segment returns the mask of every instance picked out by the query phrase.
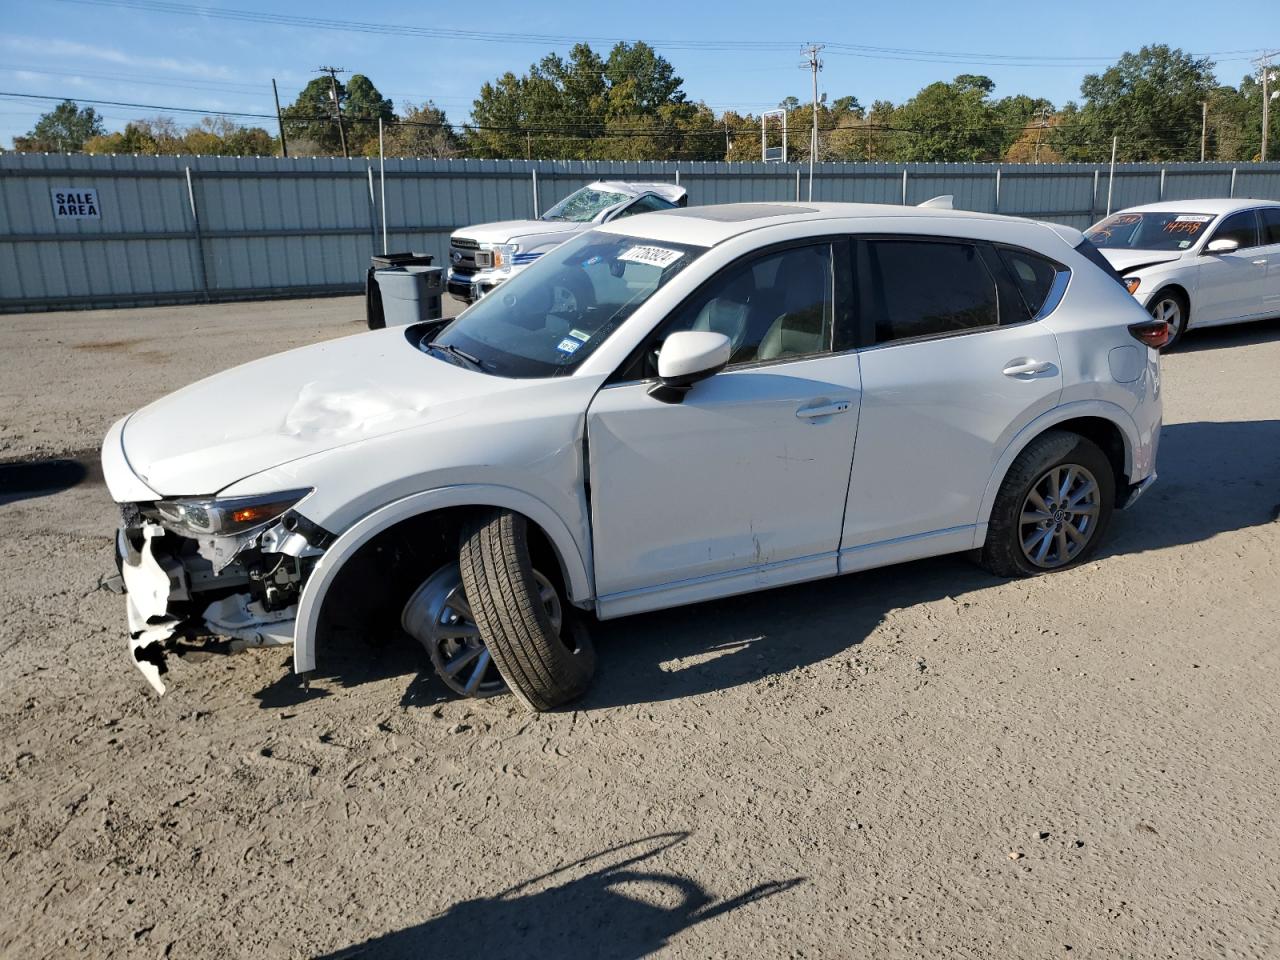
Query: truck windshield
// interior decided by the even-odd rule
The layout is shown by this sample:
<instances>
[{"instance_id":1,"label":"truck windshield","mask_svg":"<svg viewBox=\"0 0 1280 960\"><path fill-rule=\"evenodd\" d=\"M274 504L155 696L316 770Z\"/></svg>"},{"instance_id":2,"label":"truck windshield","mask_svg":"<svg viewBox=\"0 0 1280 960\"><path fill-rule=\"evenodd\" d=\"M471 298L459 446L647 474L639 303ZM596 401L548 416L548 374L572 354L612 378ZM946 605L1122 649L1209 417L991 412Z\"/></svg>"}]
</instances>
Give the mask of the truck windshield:
<instances>
[{"instance_id":1,"label":"truck windshield","mask_svg":"<svg viewBox=\"0 0 1280 960\"><path fill-rule=\"evenodd\" d=\"M601 211L627 200L629 195L616 192L599 190L588 186L576 191L556 204L542 215L541 219L554 221L589 222Z\"/></svg>"},{"instance_id":2,"label":"truck windshield","mask_svg":"<svg viewBox=\"0 0 1280 960\"><path fill-rule=\"evenodd\" d=\"M1085 236L1097 247L1103 249L1130 249L1164 251L1177 251L1189 249L1206 231L1209 225L1216 219L1215 215L1177 212L1132 212L1113 215L1088 230Z\"/></svg>"},{"instance_id":3,"label":"truck windshield","mask_svg":"<svg viewBox=\"0 0 1280 960\"><path fill-rule=\"evenodd\" d=\"M479 301L435 335L420 343L420 348L450 362L471 366L494 375L519 378L567 376L651 296L705 251L702 247L589 231L554 249Z\"/></svg>"}]
</instances>

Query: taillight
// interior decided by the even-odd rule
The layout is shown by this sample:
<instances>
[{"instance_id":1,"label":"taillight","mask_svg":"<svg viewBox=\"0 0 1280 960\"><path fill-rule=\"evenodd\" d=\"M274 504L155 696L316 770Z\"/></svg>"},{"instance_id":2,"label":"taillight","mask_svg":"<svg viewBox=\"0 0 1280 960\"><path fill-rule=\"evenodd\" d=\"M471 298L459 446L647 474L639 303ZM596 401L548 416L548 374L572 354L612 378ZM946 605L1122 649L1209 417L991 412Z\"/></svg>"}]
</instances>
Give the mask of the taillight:
<instances>
[{"instance_id":1,"label":"taillight","mask_svg":"<svg viewBox=\"0 0 1280 960\"><path fill-rule=\"evenodd\" d=\"M1168 343L1170 336L1169 324L1161 320L1152 319L1148 321L1131 324L1127 328L1133 337L1148 347L1159 350Z\"/></svg>"}]
</instances>

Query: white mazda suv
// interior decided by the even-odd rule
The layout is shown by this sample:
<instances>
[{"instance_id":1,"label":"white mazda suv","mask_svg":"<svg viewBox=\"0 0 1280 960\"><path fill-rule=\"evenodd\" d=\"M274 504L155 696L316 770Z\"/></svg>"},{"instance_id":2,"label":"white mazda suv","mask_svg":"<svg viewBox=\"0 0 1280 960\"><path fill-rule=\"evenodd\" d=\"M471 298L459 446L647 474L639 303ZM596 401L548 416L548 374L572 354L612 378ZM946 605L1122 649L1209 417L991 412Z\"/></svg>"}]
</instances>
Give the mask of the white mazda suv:
<instances>
[{"instance_id":1,"label":"white mazda suv","mask_svg":"<svg viewBox=\"0 0 1280 960\"><path fill-rule=\"evenodd\" d=\"M104 476L124 515L117 539L134 662L161 692L167 651L190 634L228 638L234 647L290 645L294 670L308 677L326 653L335 621L374 636L401 631L423 643L442 682L462 697L513 691L531 709L550 709L583 693L593 670L592 618L607 619L952 552L972 552L990 572L1006 578L1058 571L1089 560L1102 545L1110 517L1153 483L1161 419L1159 351L1168 325L1147 315L1073 228L952 210L870 205L745 203L644 214L600 226L562 244L455 319L359 334L281 354L207 378L114 424L103 447Z\"/></svg>"}]
</instances>

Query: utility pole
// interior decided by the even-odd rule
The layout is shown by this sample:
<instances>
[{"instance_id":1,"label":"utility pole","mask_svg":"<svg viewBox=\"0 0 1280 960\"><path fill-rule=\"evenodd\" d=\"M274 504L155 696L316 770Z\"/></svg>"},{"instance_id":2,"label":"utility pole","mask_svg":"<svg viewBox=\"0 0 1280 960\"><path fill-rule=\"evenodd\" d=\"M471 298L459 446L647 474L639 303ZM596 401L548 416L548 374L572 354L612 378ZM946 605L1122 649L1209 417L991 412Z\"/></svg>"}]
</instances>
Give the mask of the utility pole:
<instances>
[{"instance_id":1,"label":"utility pole","mask_svg":"<svg viewBox=\"0 0 1280 960\"><path fill-rule=\"evenodd\" d=\"M317 68L317 72L330 74L330 90L344 158L350 158L342 122L339 96L337 91L336 74L346 71L342 67L324 66Z\"/></svg>"},{"instance_id":2,"label":"utility pole","mask_svg":"<svg viewBox=\"0 0 1280 960\"><path fill-rule=\"evenodd\" d=\"M1038 164L1042 133L1049 125L1050 107L1046 104L1041 107L1037 112L1038 119L1036 137L1034 152L1034 163Z\"/></svg>"},{"instance_id":3,"label":"utility pole","mask_svg":"<svg viewBox=\"0 0 1280 960\"><path fill-rule=\"evenodd\" d=\"M1202 129L1200 141L1200 162L1205 162L1206 156L1207 122L1207 101L1202 101Z\"/></svg>"},{"instance_id":4,"label":"utility pole","mask_svg":"<svg viewBox=\"0 0 1280 960\"><path fill-rule=\"evenodd\" d=\"M1276 51L1264 51L1254 62L1259 64L1261 79L1262 105L1262 116L1261 149L1260 158L1262 162L1266 162L1268 157L1270 100L1278 94L1270 91L1270 80L1275 79L1270 73L1270 57L1275 55Z\"/></svg>"},{"instance_id":5,"label":"utility pole","mask_svg":"<svg viewBox=\"0 0 1280 960\"><path fill-rule=\"evenodd\" d=\"M277 117L283 157L288 158L287 144L280 105L276 80L272 79L273 92Z\"/></svg>"},{"instance_id":6,"label":"utility pole","mask_svg":"<svg viewBox=\"0 0 1280 960\"><path fill-rule=\"evenodd\" d=\"M808 199L811 203L813 199L813 189L814 167L818 146L818 96L817 75L822 66L819 56L820 51L824 48L824 44L811 44L803 50L807 57L806 65L810 68L812 76L812 126L809 165Z\"/></svg>"}]
</instances>

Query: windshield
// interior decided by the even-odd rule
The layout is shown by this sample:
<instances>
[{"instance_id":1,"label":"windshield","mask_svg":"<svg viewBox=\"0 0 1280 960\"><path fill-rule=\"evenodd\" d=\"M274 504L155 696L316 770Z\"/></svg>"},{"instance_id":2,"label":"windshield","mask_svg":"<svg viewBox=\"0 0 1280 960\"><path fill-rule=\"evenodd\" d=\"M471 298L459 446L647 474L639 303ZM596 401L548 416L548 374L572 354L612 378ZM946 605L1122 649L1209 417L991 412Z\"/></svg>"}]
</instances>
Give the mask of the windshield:
<instances>
[{"instance_id":1,"label":"windshield","mask_svg":"<svg viewBox=\"0 0 1280 960\"><path fill-rule=\"evenodd\" d=\"M421 348L451 362L474 366L486 373L519 378L567 375L606 340L642 304L705 250L701 247L589 231L557 247L469 308Z\"/></svg>"},{"instance_id":2,"label":"windshield","mask_svg":"<svg viewBox=\"0 0 1280 960\"><path fill-rule=\"evenodd\" d=\"M590 222L599 212L629 199L627 194L585 187L566 197L543 214L541 219L577 222Z\"/></svg>"},{"instance_id":3,"label":"windshield","mask_svg":"<svg viewBox=\"0 0 1280 960\"><path fill-rule=\"evenodd\" d=\"M1104 220L1087 231L1086 236L1095 246L1104 249L1129 249L1163 251L1181 251L1192 247L1207 231L1208 227L1215 219L1217 215L1171 212L1146 212L1142 213L1119 213Z\"/></svg>"}]
</instances>

